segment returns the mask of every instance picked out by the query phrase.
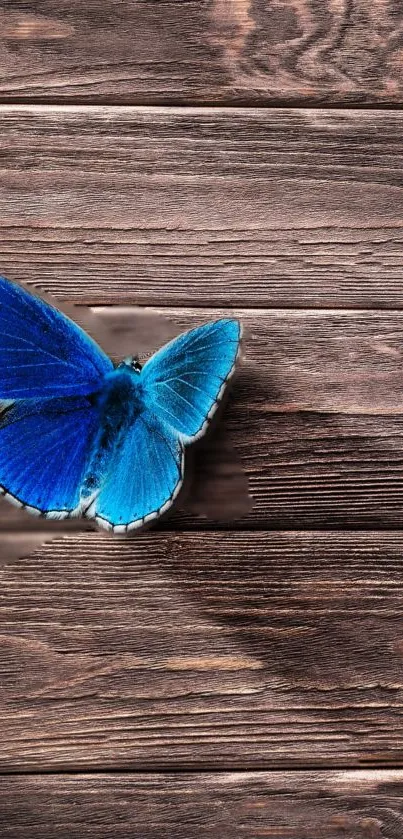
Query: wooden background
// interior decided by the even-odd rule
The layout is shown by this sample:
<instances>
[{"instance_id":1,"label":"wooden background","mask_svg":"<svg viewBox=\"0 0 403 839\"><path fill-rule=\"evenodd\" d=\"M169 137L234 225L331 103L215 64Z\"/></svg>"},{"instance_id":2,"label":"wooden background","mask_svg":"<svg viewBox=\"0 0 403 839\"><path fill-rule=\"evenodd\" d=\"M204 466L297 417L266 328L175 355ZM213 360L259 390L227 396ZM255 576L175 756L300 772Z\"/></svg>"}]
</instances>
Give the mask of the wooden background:
<instances>
[{"instance_id":1,"label":"wooden background","mask_svg":"<svg viewBox=\"0 0 403 839\"><path fill-rule=\"evenodd\" d=\"M396 0L90 0L14 0L0 11L0 271L12 279L39 285L63 305L76 304L83 316L90 306L111 324L121 322L121 306L149 306L149 317L163 313L176 331L234 311L247 326L246 359L222 422L222 441L236 452L248 479L254 507L233 522L199 517L188 508L137 539L124 541L81 529L50 528L0 505L0 835L10 839L127 839L259 839L403 839L403 119L403 9Z\"/></svg>"}]
</instances>

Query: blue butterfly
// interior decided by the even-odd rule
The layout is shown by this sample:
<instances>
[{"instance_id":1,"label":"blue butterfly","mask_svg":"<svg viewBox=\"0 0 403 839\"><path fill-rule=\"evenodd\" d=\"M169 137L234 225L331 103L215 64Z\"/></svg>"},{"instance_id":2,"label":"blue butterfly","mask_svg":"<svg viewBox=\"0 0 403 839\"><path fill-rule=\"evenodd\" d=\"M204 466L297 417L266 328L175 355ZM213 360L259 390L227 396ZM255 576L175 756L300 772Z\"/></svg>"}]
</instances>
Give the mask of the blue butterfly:
<instances>
[{"instance_id":1,"label":"blue butterfly","mask_svg":"<svg viewBox=\"0 0 403 839\"><path fill-rule=\"evenodd\" d=\"M139 528L163 514L173 503L183 483L185 447L205 433L234 371L240 348L241 326L236 319L221 319L184 333L161 349L142 366L135 358L126 358L116 367L100 348L80 327L48 303L5 279L0 277L0 466L0 490L11 502L35 515L55 520L80 515L93 519L103 528L120 534Z\"/></svg>"}]
</instances>

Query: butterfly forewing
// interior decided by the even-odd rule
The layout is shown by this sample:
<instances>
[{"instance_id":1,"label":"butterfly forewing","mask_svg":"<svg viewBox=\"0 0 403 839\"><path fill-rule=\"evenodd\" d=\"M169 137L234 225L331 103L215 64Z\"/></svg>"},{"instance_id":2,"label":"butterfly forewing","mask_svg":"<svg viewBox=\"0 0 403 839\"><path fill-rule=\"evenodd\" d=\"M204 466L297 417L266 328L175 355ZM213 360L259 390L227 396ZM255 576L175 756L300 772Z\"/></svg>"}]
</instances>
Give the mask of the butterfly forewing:
<instances>
[{"instance_id":1,"label":"butterfly forewing","mask_svg":"<svg viewBox=\"0 0 403 839\"><path fill-rule=\"evenodd\" d=\"M142 378L145 390L145 397L149 409L156 412L161 420L174 429L187 441L191 441L203 434L224 392L226 384L233 374L240 347L241 329L240 323L233 319L223 319L194 329L180 336L158 352L146 363L142 372Z\"/></svg>"},{"instance_id":2,"label":"butterfly forewing","mask_svg":"<svg viewBox=\"0 0 403 839\"><path fill-rule=\"evenodd\" d=\"M113 364L92 339L71 320L39 297L32 295L23 288L0 276L0 400L63 397L92 393L99 386L105 375L113 369Z\"/></svg>"}]
</instances>

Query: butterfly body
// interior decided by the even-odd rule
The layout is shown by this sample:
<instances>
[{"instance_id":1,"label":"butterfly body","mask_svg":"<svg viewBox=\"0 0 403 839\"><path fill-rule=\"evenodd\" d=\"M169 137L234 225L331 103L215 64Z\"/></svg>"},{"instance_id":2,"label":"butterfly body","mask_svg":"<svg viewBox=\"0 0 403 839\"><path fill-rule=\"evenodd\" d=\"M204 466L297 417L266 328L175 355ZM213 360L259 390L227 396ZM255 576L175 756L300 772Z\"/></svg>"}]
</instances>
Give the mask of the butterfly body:
<instances>
[{"instance_id":1,"label":"butterfly body","mask_svg":"<svg viewBox=\"0 0 403 839\"><path fill-rule=\"evenodd\" d=\"M141 366L137 359L127 358L116 367L87 334L48 303L0 277L0 400L4 407L0 415L0 490L11 501L35 515L58 518L82 515L95 520L103 528L120 534L137 529L159 517L172 505L183 483L185 447L204 434L234 371L239 352L241 329L238 320L223 319L198 327L170 342Z\"/></svg>"},{"instance_id":2,"label":"butterfly body","mask_svg":"<svg viewBox=\"0 0 403 839\"><path fill-rule=\"evenodd\" d=\"M82 506L84 510L88 499L100 488L109 460L113 460L122 440L129 430L138 420L145 409L142 384L139 379L139 373L123 361L113 372L106 375L99 391L89 395L88 400L99 415L99 426L89 449L87 466L81 492Z\"/></svg>"}]
</instances>

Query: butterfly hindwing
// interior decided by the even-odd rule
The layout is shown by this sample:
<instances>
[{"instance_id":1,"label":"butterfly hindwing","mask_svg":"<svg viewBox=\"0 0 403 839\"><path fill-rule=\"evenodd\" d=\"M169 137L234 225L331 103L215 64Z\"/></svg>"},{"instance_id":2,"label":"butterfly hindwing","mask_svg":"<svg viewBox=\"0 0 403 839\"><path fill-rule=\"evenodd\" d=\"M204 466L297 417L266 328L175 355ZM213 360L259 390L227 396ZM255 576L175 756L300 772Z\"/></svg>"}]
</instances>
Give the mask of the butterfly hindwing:
<instances>
[{"instance_id":1,"label":"butterfly hindwing","mask_svg":"<svg viewBox=\"0 0 403 839\"><path fill-rule=\"evenodd\" d=\"M16 505L27 507L32 514L42 514L50 518L63 518L69 515L76 509L80 499L80 490L93 440L99 421L97 412L84 397L66 399L36 400L19 401L5 408L0 416L0 483L3 491Z\"/></svg>"},{"instance_id":2,"label":"butterfly hindwing","mask_svg":"<svg viewBox=\"0 0 403 839\"><path fill-rule=\"evenodd\" d=\"M112 363L97 345L79 326L39 297L32 295L20 286L0 277L0 400L36 398L64 397L90 393L97 388L105 375L113 369Z\"/></svg>"},{"instance_id":3,"label":"butterfly hindwing","mask_svg":"<svg viewBox=\"0 0 403 839\"><path fill-rule=\"evenodd\" d=\"M234 319L222 319L191 330L170 342L147 361L141 375L147 406L166 424L177 431L187 443L203 434L223 394L227 382L234 372L240 344L241 328L239 321Z\"/></svg>"},{"instance_id":4,"label":"butterfly hindwing","mask_svg":"<svg viewBox=\"0 0 403 839\"><path fill-rule=\"evenodd\" d=\"M141 527L164 513L171 505L178 494L182 484L184 465L184 453L180 438L146 409L138 417L127 431L117 447L110 462L110 468L106 471L100 492L87 514L95 518L100 526L122 533Z\"/></svg>"}]
</instances>

